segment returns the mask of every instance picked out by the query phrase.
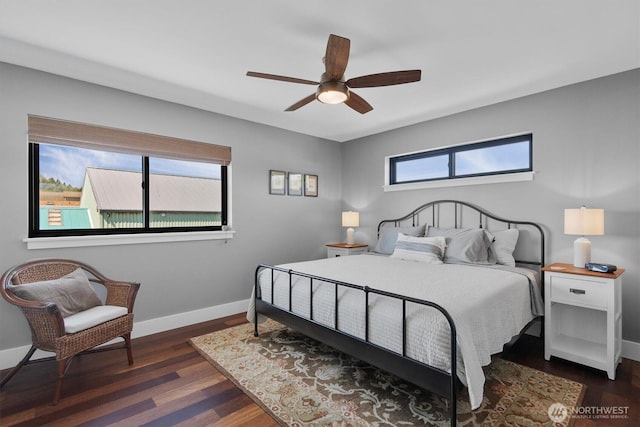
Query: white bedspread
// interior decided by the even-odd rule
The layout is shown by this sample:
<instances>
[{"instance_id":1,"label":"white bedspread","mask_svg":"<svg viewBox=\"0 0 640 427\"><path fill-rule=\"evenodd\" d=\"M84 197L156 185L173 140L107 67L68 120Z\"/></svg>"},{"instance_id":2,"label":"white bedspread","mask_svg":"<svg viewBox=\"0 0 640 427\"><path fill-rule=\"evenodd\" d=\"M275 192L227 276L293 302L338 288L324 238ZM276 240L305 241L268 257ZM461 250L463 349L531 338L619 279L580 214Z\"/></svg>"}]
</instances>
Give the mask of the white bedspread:
<instances>
[{"instance_id":1,"label":"white bedspread","mask_svg":"<svg viewBox=\"0 0 640 427\"><path fill-rule=\"evenodd\" d=\"M436 265L377 256L361 255L279 265L279 267L390 292L437 303L448 311L456 325L458 349L458 377L467 386L472 409L479 407L483 398L484 375L481 367L490 364L492 354L502 351L503 346L533 318L532 307L541 302L539 295L533 304L530 294L539 293L539 284L529 282L534 279L532 274L522 273L502 269L470 265L448 264ZM407 356L430 365L450 372L450 334L448 322L439 312L432 308L409 303L407 307ZM399 301L370 293L369 341L398 353L402 353L402 309ZM339 291L338 330L364 339L364 292L341 287ZM313 295L313 320L334 327L334 286L314 280ZM310 313L309 279L297 277L292 286L292 311L308 318ZM275 305L288 310L289 303L288 274L276 272ZM259 276L263 301L271 302L271 271L263 271ZM253 322L253 296L246 317Z\"/></svg>"}]
</instances>

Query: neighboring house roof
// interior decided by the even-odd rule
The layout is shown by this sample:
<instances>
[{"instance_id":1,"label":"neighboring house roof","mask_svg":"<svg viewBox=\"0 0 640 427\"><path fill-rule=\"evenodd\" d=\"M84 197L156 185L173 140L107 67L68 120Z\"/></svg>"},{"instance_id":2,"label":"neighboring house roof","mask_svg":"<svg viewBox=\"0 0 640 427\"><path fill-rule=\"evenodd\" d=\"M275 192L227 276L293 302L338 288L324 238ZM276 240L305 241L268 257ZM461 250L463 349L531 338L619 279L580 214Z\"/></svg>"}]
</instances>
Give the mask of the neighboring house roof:
<instances>
[{"instance_id":1,"label":"neighboring house roof","mask_svg":"<svg viewBox=\"0 0 640 427\"><path fill-rule=\"evenodd\" d=\"M62 206L40 206L39 216L40 230L73 229L86 229L91 228L91 222L87 208Z\"/></svg>"},{"instance_id":2,"label":"neighboring house roof","mask_svg":"<svg viewBox=\"0 0 640 427\"><path fill-rule=\"evenodd\" d=\"M198 178L181 176L150 174L150 210L155 211L188 212L221 212L221 182L217 179ZM136 172L93 168L87 168L86 172L96 201L98 210L129 211L138 211L142 209L142 193L141 189L142 177L140 172Z\"/></svg>"}]
</instances>

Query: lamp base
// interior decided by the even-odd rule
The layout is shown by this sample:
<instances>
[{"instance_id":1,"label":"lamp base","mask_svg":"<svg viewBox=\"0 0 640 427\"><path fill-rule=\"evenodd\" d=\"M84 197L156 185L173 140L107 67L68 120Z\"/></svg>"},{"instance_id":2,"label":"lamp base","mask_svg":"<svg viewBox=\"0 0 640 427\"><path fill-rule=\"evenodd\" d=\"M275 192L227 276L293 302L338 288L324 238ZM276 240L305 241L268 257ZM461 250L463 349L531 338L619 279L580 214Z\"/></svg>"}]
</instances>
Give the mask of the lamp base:
<instances>
[{"instance_id":1,"label":"lamp base","mask_svg":"<svg viewBox=\"0 0 640 427\"><path fill-rule=\"evenodd\" d=\"M574 267L585 268L585 264L589 263L591 260L590 253L591 255L591 243L588 239L584 237L580 237L574 241L574 263L573 261Z\"/></svg>"},{"instance_id":2,"label":"lamp base","mask_svg":"<svg viewBox=\"0 0 640 427\"><path fill-rule=\"evenodd\" d=\"M354 244L354 229L352 228L348 228L347 231L347 244Z\"/></svg>"}]
</instances>

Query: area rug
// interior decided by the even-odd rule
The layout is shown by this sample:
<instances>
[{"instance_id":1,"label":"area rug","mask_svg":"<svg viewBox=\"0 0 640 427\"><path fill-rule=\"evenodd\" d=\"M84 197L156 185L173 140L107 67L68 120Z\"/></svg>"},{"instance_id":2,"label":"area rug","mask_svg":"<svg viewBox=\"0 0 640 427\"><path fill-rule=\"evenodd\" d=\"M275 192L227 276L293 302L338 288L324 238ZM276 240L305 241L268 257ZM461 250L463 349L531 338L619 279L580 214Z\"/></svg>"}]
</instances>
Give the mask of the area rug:
<instances>
[{"instance_id":1,"label":"area rug","mask_svg":"<svg viewBox=\"0 0 640 427\"><path fill-rule=\"evenodd\" d=\"M283 426L443 426L450 425L447 400L309 338L272 320L260 325L260 337L253 337L253 325L248 323L191 339L191 344L210 362ZM486 377L484 399L480 408L471 411L466 390L461 390L458 402L458 425L468 426L485 425L555 426L571 424L570 416L558 422L551 421L549 409L553 404L562 404L565 408L578 407L587 386L495 357L491 364L483 369Z\"/></svg>"}]
</instances>

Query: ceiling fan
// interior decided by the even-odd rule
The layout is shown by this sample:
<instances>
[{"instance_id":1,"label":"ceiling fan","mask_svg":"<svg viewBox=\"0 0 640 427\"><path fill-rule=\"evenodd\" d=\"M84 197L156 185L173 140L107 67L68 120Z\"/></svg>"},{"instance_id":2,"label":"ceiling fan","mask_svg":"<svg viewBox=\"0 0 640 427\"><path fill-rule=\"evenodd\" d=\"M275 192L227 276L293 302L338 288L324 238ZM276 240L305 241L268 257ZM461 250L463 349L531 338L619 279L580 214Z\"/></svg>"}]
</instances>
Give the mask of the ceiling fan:
<instances>
[{"instance_id":1,"label":"ceiling fan","mask_svg":"<svg viewBox=\"0 0 640 427\"><path fill-rule=\"evenodd\" d=\"M362 114L374 110L372 106L360 96L354 93L351 89L356 88L378 87L410 83L420 81L421 77L421 70L410 70L379 73L352 78L345 81L344 76L349 56L350 46L350 39L331 34L328 40L325 57L323 59L326 71L321 75L320 82L278 75L249 71L246 76L318 86L316 92L302 99L289 107L284 111L294 111L316 99L322 103L331 104L345 103L349 107Z\"/></svg>"}]
</instances>

